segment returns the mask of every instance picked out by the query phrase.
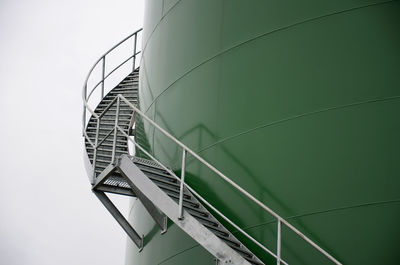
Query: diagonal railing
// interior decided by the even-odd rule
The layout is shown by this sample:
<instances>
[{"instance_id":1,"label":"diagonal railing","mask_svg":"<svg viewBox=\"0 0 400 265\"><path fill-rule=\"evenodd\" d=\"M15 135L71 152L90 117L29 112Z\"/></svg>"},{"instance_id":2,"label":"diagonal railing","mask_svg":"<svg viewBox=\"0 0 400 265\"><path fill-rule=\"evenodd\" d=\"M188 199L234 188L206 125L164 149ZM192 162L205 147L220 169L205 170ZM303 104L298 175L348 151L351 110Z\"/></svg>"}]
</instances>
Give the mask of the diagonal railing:
<instances>
[{"instance_id":1,"label":"diagonal railing","mask_svg":"<svg viewBox=\"0 0 400 265\"><path fill-rule=\"evenodd\" d=\"M314 248L335 264L339 265L343 264L335 258L304 234L275 212L239 185L233 181L212 165L180 141L174 137L142 112L126 98L120 94L115 97L100 114L97 114L88 106L86 94L87 90L87 79L85 83L83 95L84 105L83 133L85 138L94 149L93 164L93 170L97 160L97 150L108 137L113 136L113 144L111 164L115 163L116 143L116 139L118 131L124 135L136 147L162 167L166 171L180 181L179 210L179 217L183 219L183 192L185 187L190 191L201 201L242 234L266 252L276 259L277 265L282 264L289 265L282 258L281 252L282 240L281 234L283 225L287 227ZM242 194L266 212L273 216L277 222L277 232L276 253L262 244L227 217L217 209L209 202L186 183L185 182L185 174L186 160L188 155L190 155L213 172L223 180ZM136 118L136 113L140 116L160 132L171 140L182 149L182 157L181 174L179 178L174 172L164 165L129 136L118 124L120 111L120 105L122 101L133 110L133 117ZM104 115L114 104L117 104L114 127L101 139L99 139L99 128L101 119ZM85 131L86 117L85 113L86 109L90 112L97 121L97 126L95 142L90 139ZM91 177L91 183L95 185L96 181L95 169ZM104 60L107 53L97 61L95 65ZM120 42L120 43L137 34L139 30ZM136 41L134 51L132 59L140 52L136 52ZM102 83L104 83L105 78L110 75L103 75ZM101 83L98 83L94 90ZM135 40L137 40L137 36L134 36ZM93 71L93 67L88 76ZM133 67L136 67L134 62Z\"/></svg>"}]
</instances>

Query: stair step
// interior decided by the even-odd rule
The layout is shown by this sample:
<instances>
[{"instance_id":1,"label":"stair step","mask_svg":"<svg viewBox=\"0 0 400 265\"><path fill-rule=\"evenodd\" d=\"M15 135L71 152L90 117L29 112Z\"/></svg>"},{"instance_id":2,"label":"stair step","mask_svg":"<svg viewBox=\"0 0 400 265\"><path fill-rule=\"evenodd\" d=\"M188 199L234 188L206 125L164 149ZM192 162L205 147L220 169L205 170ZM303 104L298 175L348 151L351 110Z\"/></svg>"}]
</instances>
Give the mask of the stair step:
<instances>
[{"instance_id":1,"label":"stair step","mask_svg":"<svg viewBox=\"0 0 400 265\"><path fill-rule=\"evenodd\" d=\"M115 135L114 134L114 129L116 128L100 128L102 127L100 124L99 133L100 136L104 136L110 133L111 131L111 136ZM89 129L91 130L87 130L87 134L90 135L96 135L97 127L96 129L92 128ZM117 136L121 137L124 136L121 131L117 130ZM124 131L127 132L127 131L128 130Z\"/></svg>"},{"instance_id":2,"label":"stair step","mask_svg":"<svg viewBox=\"0 0 400 265\"><path fill-rule=\"evenodd\" d=\"M97 155L97 162L98 160L111 161L112 154L108 155L102 154L98 152L97 151L96 157ZM122 155L127 153L120 153L118 151L115 155L116 159L117 158ZM93 154L89 154L89 158L92 162L93 156L94 158Z\"/></svg>"},{"instance_id":3,"label":"stair step","mask_svg":"<svg viewBox=\"0 0 400 265\"><path fill-rule=\"evenodd\" d=\"M107 134L111 132L109 131L114 131L115 127L115 123L114 122L114 126L107 125L109 126L105 127L104 128L103 124L100 124L99 129L99 133L103 134ZM97 130L97 125L95 126L91 126L91 127L87 129L87 133L93 134L93 133L95 134ZM124 125L125 129L121 128L126 134L128 131L128 125ZM117 129L118 135L123 135L121 131ZM114 135L114 132L110 133L113 135ZM120 127L123 127L119 125L117 125Z\"/></svg>"},{"instance_id":4,"label":"stair step","mask_svg":"<svg viewBox=\"0 0 400 265\"><path fill-rule=\"evenodd\" d=\"M249 262L254 265L264 265L264 264L255 260L254 261L254 257L253 259L249 259L245 257L245 259Z\"/></svg>"},{"instance_id":5,"label":"stair step","mask_svg":"<svg viewBox=\"0 0 400 265\"><path fill-rule=\"evenodd\" d=\"M112 118L107 116L108 117L104 117L100 120L103 121L107 122L113 121L115 124L115 116L113 117ZM120 123L124 123L125 122L129 124L130 123L130 119L122 118L120 118L119 121Z\"/></svg>"},{"instance_id":6,"label":"stair step","mask_svg":"<svg viewBox=\"0 0 400 265\"><path fill-rule=\"evenodd\" d=\"M245 258L252 259L254 255L247 251L239 247L234 246L236 245L230 243L230 241L229 241L224 238L220 238L225 242L232 248L238 252L239 252L240 255Z\"/></svg>"},{"instance_id":7,"label":"stair step","mask_svg":"<svg viewBox=\"0 0 400 265\"><path fill-rule=\"evenodd\" d=\"M113 130L109 137L113 137L114 135L114 128L108 128L106 129L99 129L99 135L100 137L105 136L112 130ZM97 129L95 128L91 128L87 130L87 133L90 137L91 135L95 136L96 134ZM117 130L117 136L120 137L126 137L122 133L121 131ZM125 130L125 133L129 132L127 131L129 130ZM99 140L101 140L100 138Z\"/></svg>"},{"instance_id":8,"label":"stair step","mask_svg":"<svg viewBox=\"0 0 400 265\"><path fill-rule=\"evenodd\" d=\"M204 224L207 228L213 231L213 233L217 235L218 234L224 237L229 237L229 233L220 229L217 225L217 228L216 226L212 226L205 224Z\"/></svg>"},{"instance_id":9,"label":"stair step","mask_svg":"<svg viewBox=\"0 0 400 265\"><path fill-rule=\"evenodd\" d=\"M139 83L133 79L134 80L123 81L116 87L111 91L122 91L120 90L127 91L137 91Z\"/></svg>"},{"instance_id":10,"label":"stair step","mask_svg":"<svg viewBox=\"0 0 400 265\"><path fill-rule=\"evenodd\" d=\"M115 112L113 114L112 111L108 111L106 112L105 113L101 119L101 120L105 117L112 117L115 122L116 115ZM119 113L119 117L121 118L124 117L126 119L127 116L130 120L132 114L130 113Z\"/></svg>"},{"instance_id":11,"label":"stair step","mask_svg":"<svg viewBox=\"0 0 400 265\"><path fill-rule=\"evenodd\" d=\"M109 122L105 123L101 122L100 124L100 128L99 129L105 130L109 130L114 128L115 124L115 122L113 123ZM97 124L96 124L92 123L94 124L89 124L88 123L87 130L96 130L97 128ZM124 131L128 131L129 125L130 124L123 124L119 125Z\"/></svg>"},{"instance_id":12,"label":"stair step","mask_svg":"<svg viewBox=\"0 0 400 265\"><path fill-rule=\"evenodd\" d=\"M164 191L168 191L169 194L177 194L179 198L180 191L179 188L177 189L174 188L163 184L161 183L157 183L152 180L158 187ZM191 200L192 197L193 196L186 193L184 193L184 198L188 200Z\"/></svg>"},{"instance_id":13,"label":"stair step","mask_svg":"<svg viewBox=\"0 0 400 265\"><path fill-rule=\"evenodd\" d=\"M102 141L105 136L101 135L99 137L99 144L101 140L102 142L99 147L103 146L104 143L113 144L114 137L115 136L111 135ZM126 137L122 136L117 136L116 141L116 142L121 144L125 143L126 145L127 141ZM95 142L95 133L91 134L88 133L89 139L90 137L92 141Z\"/></svg>"},{"instance_id":14,"label":"stair step","mask_svg":"<svg viewBox=\"0 0 400 265\"><path fill-rule=\"evenodd\" d=\"M122 113L132 115L133 109L132 109L128 106L123 106L125 107L120 106L119 111L120 115ZM118 106L114 105L108 109L107 110L106 112L109 112L114 114L115 115L117 107ZM98 107L100 108L96 108L95 113L99 114L103 112L107 108L105 107Z\"/></svg>"},{"instance_id":15,"label":"stair step","mask_svg":"<svg viewBox=\"0 0 400 265\"><path fill-rule=\"evenodd\" d=\"M102 99L102 104L107 103L108 106L109 102L113 101L118 94L122 94L120 93L110 93L112 94L108 94L110 95ZM127 100L131 102L132 101L138 100L137 99L138 97L137 96L133 96L123 95Z\"/></svg>"},{"instance_id":16,"label":"stair step","mask_svg":"<svg viewBox=\"0 0 400 265\"><path fill-rule=\"evenodd\" d=\"M147 173L151 175L155 175L163 177L168 178L171 182L178 183L179 186L178 180L176 180L176 178L172 176L167 172L163 170L156 170L152 168L144 166L145 165L138 165L138 166L147 176Z\"/></svg>"},{"instance_id":17,"label":"stair step","mask_svg":"<svg viewBox=\"0 0 400 265\"><path fill-rule=\"evenodd\" d=\"M112 153L112 150L111 149L106 151L98 150L97 151L97 156L106 157L111 157ZM123 154L128 154L128 153L123 151L117 150L115 154L117 156L119 156ZM88 149L88 153L89 157L94 155L94 150L90 150L90 152Z\"/></svg>"},{"instance_id":18,"label":"stair step","mask_svg":"<svg viewBox=\"0 0 400 265\"><path fill-rule=\"evenodd\" d=\"M113 145L111 144L101 144L103 145L99 146L98 150L102 150L107 149L111 151L111 150L113 147ZM127 147L128 146L119 144L119 145L115 146L118 148L116 150L119 152L128 152ZM92 147L91 149L91 145L87 144L87 153L90 154L88 153L92 154L94 151Z\"/></svg>"},{"instance_id":19,"label":"stair step","mask_svg":"<svg viewBox=\"0 0 400 265\"><path fill-rule=\"evenodd\" d=\"M114 96L114 95L121 94L126 97L136 97L135 92L136 90L137 92L137 88L134 88L132 83L131 85L125 84L127 85L121 85L110 91L104 98L108 98L111 96L115 97Z\"/></svg>"},{"instance_id":20,"label":"stair step","mask_svg":"<svg viewBox=\"0 0 400 265\"><path fill-rule=\"evenodd\" d=\"M130 81L131 82L122 83L117 87L113 90L115 92L122 91L126 92L124 91L130 90L137 91L138 89L138 82L134 82Z\"/></svg>"},{"instance_id":21,"label":"stair step","mask_svg":"<svg viewBox=\"0 0 400 265\"><path fill-rule=\"evenodd\" d=\"M188 208L200 209L200 204L196 202L195 202L192 200L188 200L185 199L183 200L187 203L183 205L186 206L188 206ZM176 202L178 203L179 201L179 195L173 194L167 194L168 196Z\"/></svg>"},{"instance_id":22,"label":"stair step","mask_svg":"<svg viewBox=\"0 0 400 265\"><path fill-rule=\"evenodd\" d=\"M130 80L127 80L120 83L117 88L129 85L130 86L133 88L133 87L137 87L139 83L139 82L134 80L134 79Z\"/></svg>"},{"instance_id":23,"label":"stair step","mask_svg":"<svg viewBox=\"0 0 400 265\"><path fill-rule=\"evenodd\" d=\"M204 212L204 211L200 205L198 206L200 207L194 207L191 205L185 205L187 204L183 205L183 208L190 211L196 212L200 214L203 214Z\"/></svg>"},{"instance_id":24,"label":"stair step","mask_svg":"<svg viewBox=\"0 0 400 265\"><path fill-rule=\"evenodd\" d=\"M131 101L136 101L137 99L138 98L134 97L133 98L128 95L131 93L116 93L114 94L108 95L98 104L97 108L102 107L104 108L105 107L109 106L111 101L116 101L110 105L113 106L111 107L117 106L117 102L116 97L119 95L117 94L121 94L131 103L133 102ZM120 100L120 106L128 107L129 105L124 100Z\"/></svg>"},{"instance_id":25,"label":"stair step","mask_svg":"<svg viewBox=\"0 0 400 265\"><path fill-rule=\"evenodd\" d=\"M97 150L98 153L111 154L112 152L113 146L111 145L109 146L99 146ZM120 149L116 149L116 153L127 152L123 149L127 147L126 145L119 145ZM88 154L93 154L94 150L93 149L89 149L91 150L88 150ZM118 145L117 146L118 148Z\"/></svg>"},{"instance_id":26,"label":"stair step","mask_svg":"<svg viewBox=\"0 0 400 265\"><path fill-rule=\"evenodd\" d=\"M109 146L113 147L113 140L112 138L108 139L108 138L104 140L99 147L104 147ZM124 145L127 147L127 141L125 137L125 139L121 139L117 137L116 144L121 146L121 148L123 144Z\"/></svg>"},{"instance_id":27,"label":"stair step","mask_svg":"<svg viewBox=\"0 0 400 265\"><path fill-rule=\"evenodd\" d=\"M111 163L111 161L110 160L106 160L98 157L96 161L96 162L101 163L107 165ZM108 157L111 158L111 157L112 156Z\"/></svg>"},{"instance_id":28,"label":"stair step","mask_svg":"<svg viewBox=\"0 0 400 265\"><path fill-rule=\"evenodd\" d=\"M128 105L123 102L123 103L124 104L120 103L119 111L122 112L133 112L133 109ZM96 109L97 112L101 112L105 110L108 106L108 105L106 106L98 106ZM117 104L113 104L108 110L108 111L112 111L115 112L117 108Z\"/></svg>"},{"instance_id":29,"label":"stair step","mask_svg":"<svg viewBox=\"0 0 400 265\"><path fill-rule=\"evenodd\" d=\"M168 186L171 186L171 188L177 188L179 191L180 187L180 184L178 183L171 182L170 180L164 177L159 177L161 176L151 174L144 172L148 177L154 181L156 181Z\"/></svg>"},{"instance_id":30,"label":"stair step","mask_svg":"<svg viewBox=\"0 0 400 265\"><path fill-rule=\"evenodd\" d=\"M185 209L187 204L191 205L195 204L192 201L185 196L184 195L183 203L184 201L184 205ZM178 198L179 200L179 195L178 193L177 197L176 194L172 194L170 192L169 190L164 190L166 191L163 190L166 194L170 196L170 194L173 196L176 196L177 200ZM95 173L99 174L103 171L105 167L101 169L100 169L96 167ZM127 182L126 185L128 185ZM189 208L191 207L186 207Z\"/></svg>"},{"instance_id":31,"label":"stair step","mask_svg":"<svg viewBox=\"0 0 400 265\"><path fill-rule=\"evenodd\" d=\"M108 138L112 139L114 135L114 130L112 127L112 131L109 129L99 129L99 141L105 136L110 133L110 136ZM91 136L95 137L96 135L96 130L91 129L90 131L87 131L87 134L90 138ZM122 132L118 130L117 132L117 136L118 138L122 138L126 139L127 137L122 134Z\"/></svg>"},{"instance_id":32,"label":"stair step","mask_svg":"<svg viewBox=\"0 0 400 265\"><path fill-rule=\"evenodd\" d=\"M101 146L98 147L101 148L105 148L110 147L108 148L113 148L113 143L107 142L106 142L107 141L103 142ZM126 149L128 148L127 144L122 144L117 142L116 147L121 149L118 150ZM88 146L92 149L90 144L87 143L87 147Z\"/></svg>"},{"instance_id":33,"label":"stair step","mask_svg":"<svg viewBox=\"0 0 400 265\"><path fill-rule=\"evenodd\" d=\"M102 119L100 123L100 127L104 127L104 129L105 129L116 126L115 125L115 120L113 121L104 120ZM96 129L97 127L97 123L95 122L90 122L87 127L89 129ZM122 128L126 127L127 129L129 126L129 124L120 124L118 125Z\"/></svg>"},{"instance_id":34,"label":"stair step","mask_svg":"<svg viewBox=\"0 0 400 265\"><path fill-rule=\"evenodd\" d=\"M106 98L102 100L101 106L100 104L99 107L106 107L112 102L117 95L115 95L115 96L109 99ZM138 101L137 99L132 99L124 97L130 102L130 103L136 106ZM123 102L126 104L125 101L120 101ZM116 106L116 103L113 104Z\"/></svg>"},{"instance_id":35,"label":"stair step","mask_svg":"<svg viewBox=\"0 0 400 265\"><path fill-rule=\"evenodd\" d=\"M121 149L117 149L117 153L120 157L120 155L125 153L126 155L128 152L128 150L123 148L124 147L118 147ZM94 152L93 148L87 150L88 156L91 158L93 158ZM97 156L105 156L109 154L107 152L107 154L103 151L97 151ZM111 157L111 156L112 155L108 156ZM103 147L102 145L101 147Z\"/></svg>"},{"instance_id":36,"label":"stair step","mask_svg":"<svg viewBox=\"0 0 400 265\"><path fill-rule=\"evenodd\" d=\"M109 146L113 147L113 138L111 135L110 137L105 139L99 146L100 147L105 147ZM116 145L119 145L119 147L127 147L127 139L125 138L117 137L116 141ZM95 143L95 138L94 136L92 137L89 136L93 143ZM101 139L102 141L102 137L99 138L99 144ZM90 146L92 146L88 143L87 141L87 145Z\"/></svg>"},{"instance_id":37,"label":"stair step","mask_svg":"<svg viewBox=\"0 0 400 265\"><path fill-rule=\"evenodd\" d=\"M130 188L129 184L121 177L123 176L118 175L114 175L106 180L104 184L111 186L119 187Z\"/></svg>"}]
</instances>

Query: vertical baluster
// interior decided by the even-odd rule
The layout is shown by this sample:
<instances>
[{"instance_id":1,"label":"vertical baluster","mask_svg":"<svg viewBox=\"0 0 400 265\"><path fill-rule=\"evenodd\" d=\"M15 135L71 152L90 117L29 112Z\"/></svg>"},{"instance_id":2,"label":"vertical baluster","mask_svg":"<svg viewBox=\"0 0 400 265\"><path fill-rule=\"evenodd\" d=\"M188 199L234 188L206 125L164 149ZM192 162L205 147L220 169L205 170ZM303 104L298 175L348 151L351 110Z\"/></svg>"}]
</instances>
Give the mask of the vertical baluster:
<instances>
[{"instance_id":1,"label":"vertical baluster","mask_svg":"<svg viewBox=\"0 0 400 265\"><path fill-rule=\"evenodd\" d=\"M133 72L135 69L136 56L137 42L137 34L139 33L135 33L134 36L134 45L133 60Z\"/></svg>"},{"instance_id":2,"label":"vertical baluster","mask_svg":"<svg viewBox=\"0 0 400 265\"><path fill-rule=\"evenodd\" d=\"M104 87L105 79L104 81L105 77L105 56L103 56L102 61L102 84L101 95L101 99L103 99L104 95Z\"/></svg>"},{"instance_id":3,"label":"vertical baluster","mask_svg":"<svg viewBox=\"0 0 400 265\"><path fill-rule=\"evenodd\" d=\"M99 135L100 121L101 117L97 118L96 136L95 141L95 145L93 159L93 183L94 183L97 176L96 175L96 163L97 157L98 141Z\"/></svg>"},{"instance_id":4,"label":"vertical baluster","mask_svg":"<svg viewBox=\"0 0 400 265\"><path fill-rule=\"evenodd\" d=\"M281 263L281 221L282 220L278 219L277 234L277 255L276 253L277 257L277 265L280 265Z\"/></svg>"},{"instance_id":5,"label":"vertical baluster","mask_svg":"<svg viewBox=\"0 0 400 265\"><path fill-rule=\"evenodd\" d=\"M183 218L183 204L184 186L185 172L186 152L187 152L184 148L183 150L182 155L182 159L181 176L180 191L179 204L179 208L178 219L182 220Z\"/></svg>"},{"instance_id":6,"label":"vertical baluster","mask_svg":"<svg viewBox=\"0 0 400 265\"><path fill-rule=\"evenodd\" d=\"M119 119L120 103L120 98L118 94L117 102L117 106L115 118L114 134L113 145L112 154L111 163L114 163L116 150L116 145L117 137L118 127L117 129Z\"/></svg>"}]
</instances>

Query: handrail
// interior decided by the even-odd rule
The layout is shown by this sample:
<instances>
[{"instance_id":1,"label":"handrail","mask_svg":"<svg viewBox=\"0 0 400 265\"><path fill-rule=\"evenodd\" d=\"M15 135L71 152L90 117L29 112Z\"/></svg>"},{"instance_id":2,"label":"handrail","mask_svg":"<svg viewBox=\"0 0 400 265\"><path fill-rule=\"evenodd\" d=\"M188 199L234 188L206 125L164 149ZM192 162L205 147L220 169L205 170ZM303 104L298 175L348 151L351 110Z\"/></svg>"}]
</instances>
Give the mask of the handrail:
<instances>
[{"instance_id":1,"label":"handrail","mask_svg":"<svg viewBox=\"0 0 400 265\"><path fill-rule=\"evenodd\" d=\"M104 96L104 83L107 78L123 65L133 58L133 70L135 70L135 62L136 56L142 51L137 51L137 43L138 35L142 30L142 28L134 32L129 35L113 46L107 51L93 64L88 73L85 80L82 91L83 109L82 132L84 134L86 123L86 110L88 110L97 120L99 117L89 105L88 101L93 93L98 87L102 83L102 87L101 100ZM126 59L120 64L113 69L107 74L105 74L105 62L106 56L110 54L114 50L122 44L133 37L134 37L134 41L133 54ZM102 77L100 81L94 86L87 96L87 88L89 79L92 73L97 66L101 62L103 62Z\"/></svg>"},{"instance_id":2,"label":"handrail","mask_svg":"<svg viewBox=\"0 0 400 265\"><path fill-rule=\"evenodd\" d=\"M338 265L342 264L340 262L283 218L235 182L233 181L212 165L192 150L161 127L120 94L113 99L100 114L95 113L89 106L88 101L94 90L102 83L102 92L101 99L103 98L104 88L104 81L115 71L131 59L133 59L133 70L135 70L135 60L140 51L136 51L137 41L137 34L143 29L139 29L125 38L110 49L93 65L88 74L83 87L82 97L84 105L83 118L83 135L94 149L93 162L93 175L91 181L94 185L96 176L97 149L104 141L114 133L112 156L110 163L114 163L116 148L116 143L117 131L120 131L129 140L133 142L136 147L142 151L173 176L181 182L180 195L182 198L184 186L188 189L204 203L241 233L265 251L273 256L277 260L277 264L281 264L289 265L281 258L281 234L282 224L286 226L313 247L334 263ZM255 239L218 210L186 183L184 181L185 174L184 170L186 161L187 154L191 155L222 179L242 194L271 215L277 219L277 249L276 253L270 250ZM134 115L138 114L163 134L182 148L182 164L181 177L176 176L175 173L166 167L147 151L137 143L131 139L125 131L118 125L119 115L119 109L121 101L125 102L134 112ZM133 54L112 70L106 76L105 71L105 59L108 54L131 37L135 37ZM103 116L114 104L117 104L117 110L115 116L115 125L99 142L99 131L100 121ZM92 72L102 60L103 66L102 78L91 91L87 97L87 84ZM90 112L97 121L95 144L89 137L85 130L86 124L86 109ZM179 203L179 217L183 218L182 212L183 210L183 200L180 198Z\"/></svg>"}]
</instances>

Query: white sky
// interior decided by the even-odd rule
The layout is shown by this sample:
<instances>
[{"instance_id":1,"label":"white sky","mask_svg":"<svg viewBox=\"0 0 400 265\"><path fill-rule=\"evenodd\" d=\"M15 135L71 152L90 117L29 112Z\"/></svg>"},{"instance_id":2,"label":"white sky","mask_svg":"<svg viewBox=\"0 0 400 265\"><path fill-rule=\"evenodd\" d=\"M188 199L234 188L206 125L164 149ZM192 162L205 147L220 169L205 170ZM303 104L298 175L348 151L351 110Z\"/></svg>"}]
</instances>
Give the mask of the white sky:
<instances>
[{"instance_id":1,"label":"white sky","mask_svg":"<svg viewBox=\"0 0 400 265\"><path fill-rule=\"evenodd\" d=\"M64 1L38 0L1 0L0 7L0 192L0 264L10 265L117 264L124 264L126 235L90 190L90 185L83 164L83 140L81 136L81 116L82 110L81 91L85 76L93 63L100 55L124 37L142 26L143 16L143 0L120 0L116 1L94 0L81 1L75 0Z\"/></svg>"}]
</instances>

